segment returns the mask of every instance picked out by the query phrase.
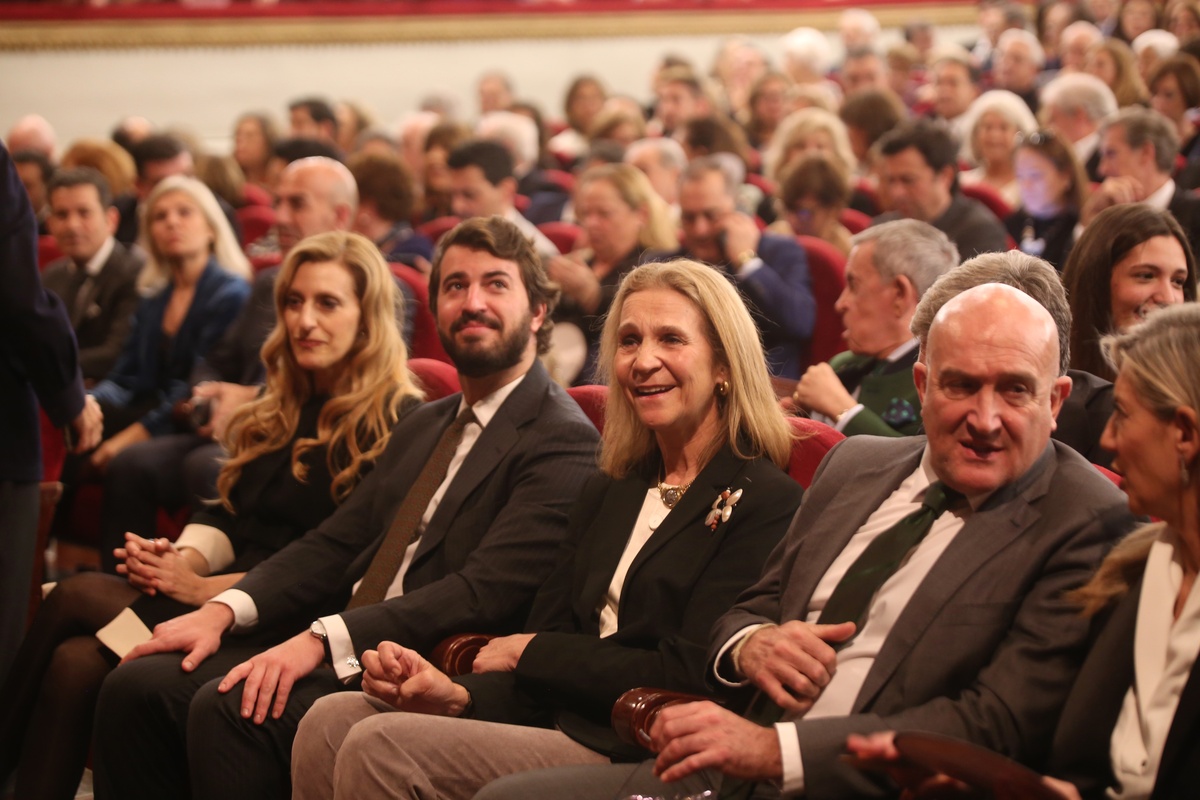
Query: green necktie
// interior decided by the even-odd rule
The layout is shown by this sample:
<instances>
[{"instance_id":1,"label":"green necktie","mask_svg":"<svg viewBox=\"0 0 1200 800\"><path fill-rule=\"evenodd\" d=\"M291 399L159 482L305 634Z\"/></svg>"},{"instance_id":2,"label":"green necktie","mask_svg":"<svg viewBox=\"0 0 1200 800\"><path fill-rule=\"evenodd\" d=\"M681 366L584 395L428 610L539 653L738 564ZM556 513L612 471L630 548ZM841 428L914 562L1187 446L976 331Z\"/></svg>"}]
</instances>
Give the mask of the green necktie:
<instances>
[{"instance_id":1,"label":"green necktie","mask_svg":"<svg viewBox=\"0 0 1200 800\"><path fill-rule=\"evenodd\" d=\"M936 481L928 487L920 508L907 516L876 537L852 564L834 589L818 619L818 624L835 624L847 621L855 621L857 637L875 594L896 571L907 556L928 534L934 522L946 511L964 499L964 495ZM772 725L782 718L784 711L765 694L758 691L743 716L762 726ZM742 800L750 795L754 787L754 782L738 780L724 780L719 800ZM831 645L836 651L844 648L854 637Z\"/></svg>"}]
</instances>

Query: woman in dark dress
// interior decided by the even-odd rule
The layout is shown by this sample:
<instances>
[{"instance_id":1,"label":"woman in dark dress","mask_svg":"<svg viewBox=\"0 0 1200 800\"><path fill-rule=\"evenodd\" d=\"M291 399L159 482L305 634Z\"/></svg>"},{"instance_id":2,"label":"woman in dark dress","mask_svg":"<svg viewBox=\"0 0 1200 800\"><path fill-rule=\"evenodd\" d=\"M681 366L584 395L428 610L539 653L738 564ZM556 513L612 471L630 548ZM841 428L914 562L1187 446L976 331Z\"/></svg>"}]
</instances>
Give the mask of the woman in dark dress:
<instances>
[{"instance_id":1,"label":"woman in dark dress","mask_svg":"<svg viewBox=\"0 0 1200 800\"><path fill-rule=\"evenodd\" d=\"M73 798L87 757L94 703L101 682L117 662L109 645L122 653L138 639L118 635L116 617L148 638L152 625L198 606L237 582L243 572L317 525L347 497L385 447L396 419L419 402L421 394L407 371L405 348L394 320L395 284L376 247L358 234L326 233L301 242L289 255L275 283L276 325L263 347L268 382L260 397L237 412L224 439L230 455L218 479L219 503L195 515L176 544L127 534L125 547L117 550L122 578L90 572L65 580L47 594L2 692L6 702L0 714L0 782L17 767L17 797Z\"/></svg>"},{"instance_id":2,"label":"woman in dark dress","mask_svg":"<svg viewBox=\"0 0 1200 800\"><path fill-rule=\"evenodd\" d=\"M1086 174L1074 154L1072 146L1057 134L1049 131L1038 131L1021 139L1014 153L1014 168L1021 204L1005 221L1006 230L1021 251L1045 259L1061 273L1071 248L1075 230L1088 187Z\"/></svg>"}]
</instances>

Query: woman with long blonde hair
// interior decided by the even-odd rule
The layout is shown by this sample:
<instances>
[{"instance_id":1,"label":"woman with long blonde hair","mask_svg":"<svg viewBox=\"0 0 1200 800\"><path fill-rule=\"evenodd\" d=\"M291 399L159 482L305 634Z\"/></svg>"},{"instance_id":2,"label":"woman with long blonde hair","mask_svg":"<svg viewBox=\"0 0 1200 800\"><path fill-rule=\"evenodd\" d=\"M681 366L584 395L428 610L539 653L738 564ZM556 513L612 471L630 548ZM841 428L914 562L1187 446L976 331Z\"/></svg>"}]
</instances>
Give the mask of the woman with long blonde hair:
<instances>
[{"instance_id":1,"label":"woman with long blonde hair","mask_svg":"<svg viewBox=\"0 0 1200 800\"><path fill-rule=\"evenodd\" d=\"M398 417L418 404L422 394L408 373L406 351L395 320L396 293L393 278L374 244L358 234L334 232L308 238L292 249L275 282L276 324L262 350L268 376L262 395L236 412L224 439L230 455L218 478L220 501L194 515L176 544L127 533L125 546L116 551L123 578L88 572L61 582L46 598L21 649L18 663L4 687L8 700L0 716L0 782L16 767L18 797L73 798L86 761L95 696L115 661L104 649L121 646L108 635L118 617L148 638L154 624L197 607L236 583L247 570L316 526L342 503L384 450Z\"/></svg>"}]
</instances>

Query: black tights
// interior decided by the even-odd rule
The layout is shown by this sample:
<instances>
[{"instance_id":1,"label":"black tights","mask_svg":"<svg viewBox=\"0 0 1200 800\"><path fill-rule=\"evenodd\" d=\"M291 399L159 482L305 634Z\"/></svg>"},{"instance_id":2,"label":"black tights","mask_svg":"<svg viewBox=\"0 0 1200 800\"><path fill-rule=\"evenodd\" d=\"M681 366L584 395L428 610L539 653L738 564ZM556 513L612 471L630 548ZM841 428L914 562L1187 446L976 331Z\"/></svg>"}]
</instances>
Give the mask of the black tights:
<instances>
[{"instance_id":1,"label":"black tights","mask_svg":"<svg viewBox=\"0 0 1200 800\"><path fill-rule=\"evenodd\" d=\"M88 757L96 698L103 680L118 661L93 635L141 595L121 578L87 572L60 582L41 605L0 694L0 785L17 768L16 800L74 798Z\"/></svg>"}]
</instances>

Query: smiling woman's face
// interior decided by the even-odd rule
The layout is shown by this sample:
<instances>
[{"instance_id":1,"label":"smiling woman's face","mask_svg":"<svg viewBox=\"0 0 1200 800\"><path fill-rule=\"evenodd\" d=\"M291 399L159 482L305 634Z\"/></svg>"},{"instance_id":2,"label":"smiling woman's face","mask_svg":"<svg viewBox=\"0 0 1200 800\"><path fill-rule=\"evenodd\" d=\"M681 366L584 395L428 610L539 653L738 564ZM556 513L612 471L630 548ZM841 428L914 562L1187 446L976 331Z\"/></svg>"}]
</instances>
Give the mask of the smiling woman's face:
<instances>
[{"instance_id":1,"label":"smiling woman's face","mask_svg":"<svg viewBox=\"0 0 1200 800\"><path fill-rule=\"evenodd\" d=\"M1122 332L1142 321L1147 313L1157 308L1184 302L1184 286L1188 278L1187 262L1180 242L1172 236L1155 236L1133 248L1112 270L1110 286L1112 323L1115 331Z\"/></svg>"}]
</instances>

